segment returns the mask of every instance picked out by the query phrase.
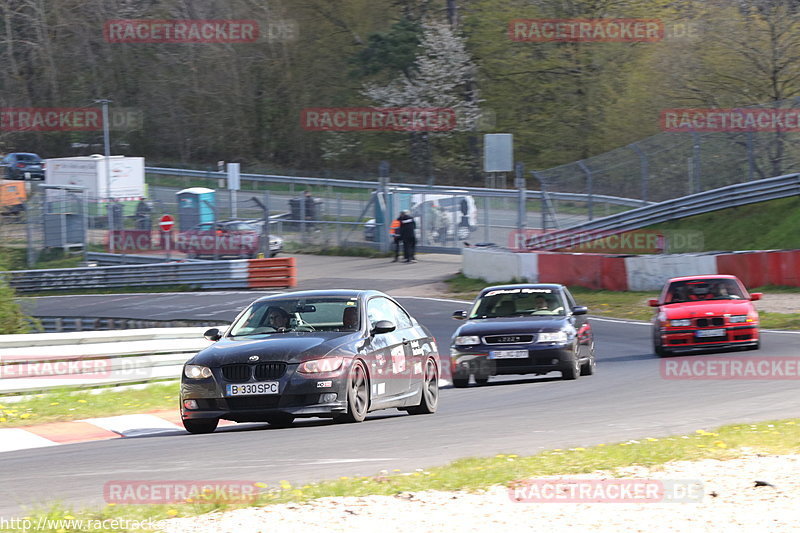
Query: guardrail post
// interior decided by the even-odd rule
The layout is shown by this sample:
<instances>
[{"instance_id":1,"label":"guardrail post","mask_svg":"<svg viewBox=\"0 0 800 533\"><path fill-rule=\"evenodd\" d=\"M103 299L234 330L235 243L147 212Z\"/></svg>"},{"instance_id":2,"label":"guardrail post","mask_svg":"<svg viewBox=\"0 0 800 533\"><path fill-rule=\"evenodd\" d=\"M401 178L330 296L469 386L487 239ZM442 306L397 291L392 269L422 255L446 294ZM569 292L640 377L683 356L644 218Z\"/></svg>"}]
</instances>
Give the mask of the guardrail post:
<instances>
[{"instance_id":1,"label":"guardrail post","mask_svg":"<svg viewBox=\"0 0 800 533\"><path fill-rule=\"evenodd\" d=\"M524 175L524 164L518 161L515 166L516 177L515 184L518 190L519 195L518 198L517 227L520 232L526 225L526 187Z\"/></svg>"},{"instance_id":2,"label":"guardrail post","mask_svg":"<svg viewBox=\"0 0 800 533\"><path fill-rule=\"evenodd\" d=\"M700 135L695 131L692 132L693 146L693 156L692 160L693 178L693 182L692 193L696 193L701 192L702 188L701 183L701 154Z\"/></svg>"}]
</instances>

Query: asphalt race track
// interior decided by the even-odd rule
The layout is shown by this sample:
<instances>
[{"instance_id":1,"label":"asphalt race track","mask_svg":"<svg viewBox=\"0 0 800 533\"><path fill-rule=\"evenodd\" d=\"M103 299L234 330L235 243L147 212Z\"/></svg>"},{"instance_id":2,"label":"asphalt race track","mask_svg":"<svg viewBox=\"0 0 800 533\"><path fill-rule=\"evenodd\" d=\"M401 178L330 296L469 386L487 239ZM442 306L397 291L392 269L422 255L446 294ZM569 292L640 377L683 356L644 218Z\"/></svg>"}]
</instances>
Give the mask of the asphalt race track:
<instances>
[{"instance_id":1,"label":"asphalt race track","mask_svg":"<svg viewBox=\"0 0 800 533\"><path fill-rule=\"evenodd\" d=\"M178 432L3 453L0 517L19 516L23 505L59 501L71 504L103 505L103 485L108 481L143 480L248 480L276 485L278 481L303 482L347 476L374 474L383 469L409 471L469 456L489 456L499 453L533 454L543 449L583 446L708 429L721 424L800 416L796 380L707 381L669 380L661 378L659 359L651 353L649 325L593 318L599 373L570 382L562 381L557 376L494 378L487 386L442 390L438 414L414 417L397 411L376 412L361 424L340 425L318 420L300 421L289 429L271 429L265 424L246 424L224 428L205 436ZM139 296L138 304L148 317L171 310L187 318L195 318L200 310L211 318L228 319L255 296L252 292L226 295L204 293L204 298L192 294ZM414 298L398 299L438 337L441 352L446 353L449 337L459 323L448 318L453 311L466 306L455 302ZM796 356L800 333L764 332L761 351L727 352L726 357ZM91 296L61 297L74 314L88 316L81 307ZM107 300L126 299L129 316L136 295L102 297Z\"/></svg>"}]
</instances>

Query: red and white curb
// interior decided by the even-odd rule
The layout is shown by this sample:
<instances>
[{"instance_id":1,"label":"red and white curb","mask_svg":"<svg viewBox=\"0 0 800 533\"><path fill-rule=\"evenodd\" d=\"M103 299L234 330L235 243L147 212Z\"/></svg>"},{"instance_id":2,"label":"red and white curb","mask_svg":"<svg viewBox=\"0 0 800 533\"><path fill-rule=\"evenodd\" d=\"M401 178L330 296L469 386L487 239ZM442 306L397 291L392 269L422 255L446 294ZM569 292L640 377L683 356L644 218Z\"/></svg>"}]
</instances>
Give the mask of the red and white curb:
<instances>
[{"instance_id":1,"label":"red and white curb","mask_svg":"<svg viewBox=\"0 0 800 533\"><path fill-rule=\"evenodd\" d=\"M142 436L173 432L185 432L180 420L180 414L176 411L161 411L152 413L124 415L100 418L94 418L75 421L50 423L32 426L12 428L0 428L0 452L39 448L65 444L113 439L114 438ZM220 426L232 425L236 423L222 420Z\"/></svg>"}]
</instances>

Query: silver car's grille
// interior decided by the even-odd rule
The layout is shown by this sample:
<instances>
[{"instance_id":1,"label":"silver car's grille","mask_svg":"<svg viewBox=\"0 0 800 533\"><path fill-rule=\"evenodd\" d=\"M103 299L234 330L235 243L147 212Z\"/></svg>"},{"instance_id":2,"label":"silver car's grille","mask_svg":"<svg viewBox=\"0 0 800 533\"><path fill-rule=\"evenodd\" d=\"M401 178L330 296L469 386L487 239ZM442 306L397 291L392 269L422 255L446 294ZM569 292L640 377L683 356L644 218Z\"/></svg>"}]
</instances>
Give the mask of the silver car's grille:
<instances>
[{"instance_id":1,"label":"silver car's grille","mask_svg":"<svg viewBox=\"0 0 800 533\"><path fill-rule=\"evenodd\" d=\"M533 335L529 334L525 334L521 335L517 334L511 334L507 335L491 335L483 338L485 344L529 344L533 342Z\"/></svg>"}]
</instances>

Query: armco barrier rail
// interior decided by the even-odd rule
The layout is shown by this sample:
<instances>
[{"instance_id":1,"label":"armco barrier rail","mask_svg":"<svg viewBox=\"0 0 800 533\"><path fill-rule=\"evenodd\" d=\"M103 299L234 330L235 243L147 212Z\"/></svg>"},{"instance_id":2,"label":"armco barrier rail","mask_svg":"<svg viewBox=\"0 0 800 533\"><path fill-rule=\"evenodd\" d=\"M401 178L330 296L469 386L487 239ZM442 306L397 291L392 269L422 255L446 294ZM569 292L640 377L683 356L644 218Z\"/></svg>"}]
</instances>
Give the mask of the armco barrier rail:
<instances>
[{"instance_id":1,"label":"armco barrier rail","mask_svg":"<svg viewBox=\"0 0 800 533\"><path fill-rule=\"evenodd\" d=\"M290 183L320 187L344 187L376 190L380 187L377 181L370 181L304 177L276 175L248 174L241 174L240 179L258 182ZM447 194L456 189L465 191L474 196L508 197L514 199L519 198L519 191L512 189L499 189L472 187L450 186L431 186L416 184L396 183L392 182L390 186L408 188L410 193ZM145 167L147 173L159 175L182 176L211 179L227 179L227 173L221 172L154 167ZM637 199L595 194L590 199L597 203L604 203L629 207L639 207L653 203ZM554 200L585 202L589 201L590 196L582 193L549 192L548 196ZM542 199L542 191L535 190L526 190L526 198L530 200Z\"/></svg>"},{"instance_id":2,"label":"armco barrier rail","mask_svg":"<svg viewBox=\"0 0 800 533\"><path fill-rule=\"evenodd\" d=\"M46 333L90 331L121 330L159 328L198 327L209 327L218 325L220 321L181 319L183 320L148 320L113 317L89 317L37 316L36 318L41 326L41 332Z\"/></svg>"},{"instance_id":3,"label":"armco barrier rail","mask_svg":"<svg viewBox=\"0 0 800 533\"><path fill-rule=\"evenodd\" d=\"M166 328L86 333L49 333L0 336L0 395L9 395L49 390L62 387L90 388L153 382L178 379L185 361L210 344L202 335L207 328Z\"/></svg>"},{"instance_id":4,"label":"armco barrier rail","mask_svg":"<svg viewBox=\"0 0 800 533\"><path fill-rule=\"evenodd\" d=\"M56 269L0 272L1 276L18 292L23 293L102 288L139 287L145 290L149 287L178 285L198 289L216 289L279 288L296 286L296 267L294 257L281 258L161 263L129 266L88 267L68 269Z\"/></svg>"},{"instance_id":5,"label":"armco barrier rail","mask_svg":"<svg viewBox=\"0 0 800 533\"><path fill-rule=\"evenodd\" d=\"M610 235L638 229L662 222L710 212L724 208L744 205L793 196L800 194L800 173L787 175L728 186L627 211L580 224L543 235L535 236L527 241L527 248L531 250L555 250Z\"/></svg>"}]
</instances>

